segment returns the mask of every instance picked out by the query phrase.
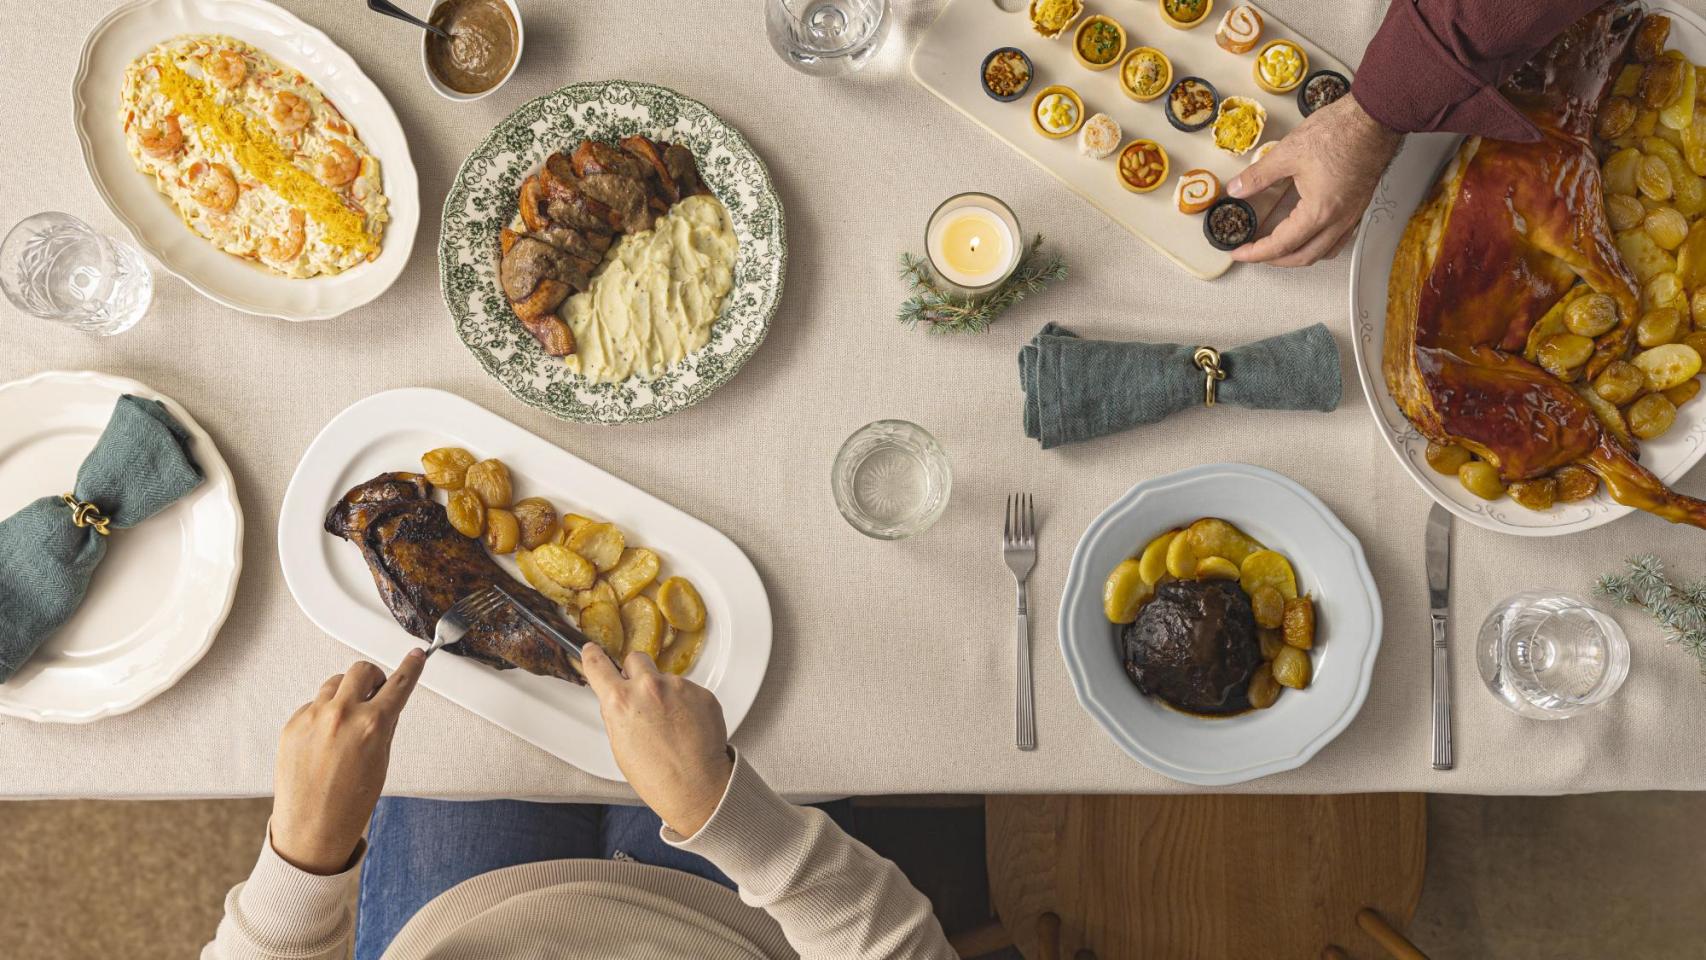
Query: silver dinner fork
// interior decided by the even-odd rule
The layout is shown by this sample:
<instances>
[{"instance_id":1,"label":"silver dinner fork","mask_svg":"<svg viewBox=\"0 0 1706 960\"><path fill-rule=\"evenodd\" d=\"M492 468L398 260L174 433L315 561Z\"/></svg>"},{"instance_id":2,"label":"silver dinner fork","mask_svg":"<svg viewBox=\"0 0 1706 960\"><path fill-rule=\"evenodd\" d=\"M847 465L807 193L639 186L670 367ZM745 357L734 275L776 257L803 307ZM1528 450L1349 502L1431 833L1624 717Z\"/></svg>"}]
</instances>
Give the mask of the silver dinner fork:
<instances>
[{"instance_id":1,"label":"silver dinner fork","mask_svg":"<svg viewBox=\"0 0 1706 960\"><path fill-rule=\"evenodd\" d=\"M440 648L460 642L470 629L497 611L506 601L501 591L495 586L487 586L456 601L437 622L434 633L434 638L425 651L428 656Z\"/></svg>"},{"instance_id":2,"label":"silver dinner fork","mask_svg":"<svg viewBox=\"0 0 1706 960\"><path fill-rule=\"evenodd\" d=\"M1027 579L1036 561L1036 550L1033 501L1030 494L1015 494L1008 497L1002 543L1003 558L1015 577L1017 592L1017 627L1016 746L1021 750L1035 750L1036 743L1028 617L1028 598Z\"/></svg>"}]
</instances>

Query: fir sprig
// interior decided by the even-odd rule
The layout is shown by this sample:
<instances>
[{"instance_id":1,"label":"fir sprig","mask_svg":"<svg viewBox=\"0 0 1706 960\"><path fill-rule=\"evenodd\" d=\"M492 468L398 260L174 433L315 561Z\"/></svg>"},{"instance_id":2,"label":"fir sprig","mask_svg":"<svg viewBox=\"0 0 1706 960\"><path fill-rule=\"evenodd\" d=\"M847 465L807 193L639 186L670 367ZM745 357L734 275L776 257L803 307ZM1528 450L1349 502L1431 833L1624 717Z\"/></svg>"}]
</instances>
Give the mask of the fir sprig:
<instances>
[{"instance_id":1,"label":"fir sprig","mask_svg":"<svg viewBox=\"0 0 1706 960\"><path fill-rule=\"evenodd\" d=\"M1031 242L1014 274L994 292L982 299L976 300L946 290L938 282L927 260L910 253L900 254L900 276L912 288L912 295L902 303L898 313L899 321L910 328L922 325L931 334L981 333L1001 314L1028 296L1067 276L1066 264L1057 254L1044 258L1037 256L1044 237L1039 234Z\"/></svg>"},{"instance_id":2,"label":"fir sprig","mask_svg":"<svg viewBox=\"0 0 1706 960\"><path fill-rule=\"evenodd\" d=\"M1620 602L1644 608L1664 630L1667 641L1679 645L1699 662L1702 675L1706 677L1706 580L1696 580L1677 587L1666 574L1664 564L1655 556L1648 554L1627 559L1628 572L1623 574L1606 574L1597 583L1598 592Z\"/></svg>"}]
</instances>

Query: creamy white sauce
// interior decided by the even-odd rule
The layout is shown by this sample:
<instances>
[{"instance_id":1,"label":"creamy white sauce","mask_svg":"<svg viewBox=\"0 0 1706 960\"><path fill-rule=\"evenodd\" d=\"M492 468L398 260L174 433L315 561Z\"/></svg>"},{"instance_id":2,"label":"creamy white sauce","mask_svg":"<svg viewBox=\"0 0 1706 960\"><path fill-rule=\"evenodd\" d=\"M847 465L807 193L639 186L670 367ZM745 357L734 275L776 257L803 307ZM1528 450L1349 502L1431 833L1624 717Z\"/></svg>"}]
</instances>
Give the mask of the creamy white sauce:
<instances>
[{"instance_id":1,"label":"creamy white sauce","mask_svg":"<svg viewBox=\"0 0 1706 960\"><path fill-rule=\"evenodd\" d=\"M591 380L608 382L656 376L708 342L723 301L733 285L732 274L738 243L725 208L714 196L694 196L677 203L649 232L624 235L613 245L587 291L572 296L560 310L575 339L575 354L565 358L570 367Z\"/></svg>"}]
</instances>

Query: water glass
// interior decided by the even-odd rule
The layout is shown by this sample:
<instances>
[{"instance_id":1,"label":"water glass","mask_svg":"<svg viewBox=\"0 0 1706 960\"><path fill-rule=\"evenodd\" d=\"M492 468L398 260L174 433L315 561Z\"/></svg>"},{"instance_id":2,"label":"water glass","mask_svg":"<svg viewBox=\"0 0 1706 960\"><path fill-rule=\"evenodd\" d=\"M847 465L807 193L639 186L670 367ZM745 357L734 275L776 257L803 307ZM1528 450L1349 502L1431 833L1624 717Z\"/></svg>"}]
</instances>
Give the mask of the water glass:
<instances>
[{"instance_id":1,"label":"water glass","mask_svg":"<svg viewBox=\"0 0 1706 960\"><path fill-rule=\"evenodd\" d=\"M1586 598L1570 594L1533 591L1516 594L1496 606L1481 626L1476 656L1483 680L1498 699L1517 713L1537 719L1564 719L1605 701L1621 687L1629 669L1629 647L1625 634L1616 621Z\"/></svg>"},{"instance_id":2,"label":"water glass","mask_svg":"<svg viewBox=\"0 0 1706 960\"><path fill-rule=\"evenodd\" d=\"M766 28L771 45L789 65L805 73L820 76L837 75L861 69L882 45L892 22L889 0L766 0Z\"/></svg>"},{"instance_id":3,"label":"water glass","mask_svg":"<svg viewBox=\"0 0 1706 960\"><path fill-rule=\"evenodd\" d=\"M925 429L903 420L880 420L862 427L848 438L836 456L832 469L832 492L839 511L856 530L874 539L899 540L924 531L939 518L947 506L951 485L951 472L944 450Z\"/></svg>"},{"instance_id":4,"label":"water glass","mask_svg":"<svg viewBox=\"0 0 1706 960\"><path fill-rule=\"evenodd\" d=\"M135 325L147 311L152 297L152 273L138 250L128 242L100 235L78 218L59 212L41 212L18 222L0 243L0 291L18 309L40 318L72 326L87 333L104 336L121 333Z\"/></svg>"}]
</instances>

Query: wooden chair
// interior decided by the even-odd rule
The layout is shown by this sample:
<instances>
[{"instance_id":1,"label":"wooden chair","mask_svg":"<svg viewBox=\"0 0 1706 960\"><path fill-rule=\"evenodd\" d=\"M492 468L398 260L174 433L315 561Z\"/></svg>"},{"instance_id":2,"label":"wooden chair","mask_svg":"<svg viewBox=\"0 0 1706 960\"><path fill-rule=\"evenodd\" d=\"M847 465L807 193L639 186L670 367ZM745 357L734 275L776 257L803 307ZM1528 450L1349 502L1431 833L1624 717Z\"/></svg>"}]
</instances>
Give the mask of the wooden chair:
<instances>
[{"instance_id":1,"label":"wooden chair","mask_svg":"<svg viewBox=\"0 0 1706 960\"><path fill-rule=\"evenodd\" d=\"M1427 960L1385 918L1408 925L1420 897L1426 854L1426 804L1423 794L1267 797L1216 794L1191 796L991 796L986 799L986 841L992 901L999 925L954 937L955 948L965 957L981 956L1012 942L1031 960L1213 960L1395 957L1401 960Z\"/></svg>"}]
</instances>

